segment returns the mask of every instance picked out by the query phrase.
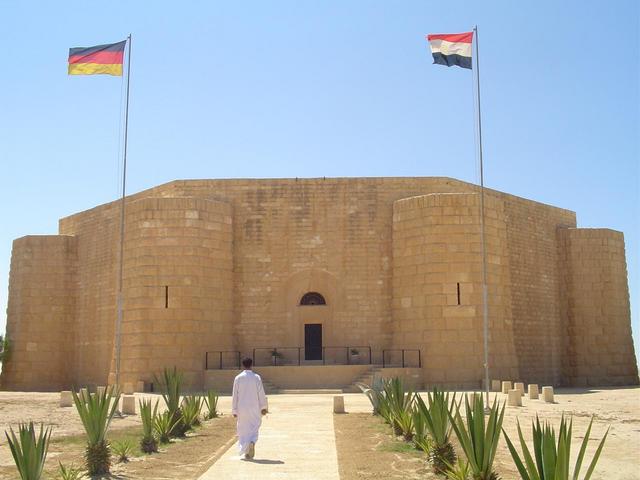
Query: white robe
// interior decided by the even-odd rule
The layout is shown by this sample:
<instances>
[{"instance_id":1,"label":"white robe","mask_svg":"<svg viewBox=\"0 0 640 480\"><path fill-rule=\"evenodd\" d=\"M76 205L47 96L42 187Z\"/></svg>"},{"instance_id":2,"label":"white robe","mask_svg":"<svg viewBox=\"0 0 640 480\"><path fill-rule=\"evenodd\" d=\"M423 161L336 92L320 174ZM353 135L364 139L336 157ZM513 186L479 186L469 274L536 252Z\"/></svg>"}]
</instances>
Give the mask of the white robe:
<instances>
[{"instance_id":1,"label":"white robe","mask_svg":"<svg viewBox=\"0 0 640 480\"><path fill-rule=\"evenodd\" d=\"M237 415L237 431L240 455L246 454L250 442L256 443L258 439L258 431L261 424L261 410L268 408L267 400L260 376L250 370L245 370L235 377L233 386L232 407L232 414Z\"/></svg>"}]
</instances>

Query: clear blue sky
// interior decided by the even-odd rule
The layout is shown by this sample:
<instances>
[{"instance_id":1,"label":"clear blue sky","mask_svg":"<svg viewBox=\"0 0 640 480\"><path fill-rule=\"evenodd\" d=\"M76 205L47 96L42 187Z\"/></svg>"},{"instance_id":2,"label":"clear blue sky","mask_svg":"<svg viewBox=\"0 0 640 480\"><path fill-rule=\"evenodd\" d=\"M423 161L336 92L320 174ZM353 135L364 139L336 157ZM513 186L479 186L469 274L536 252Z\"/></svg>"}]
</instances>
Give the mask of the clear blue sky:
<instances>
[{"instance_id":1,"label":"clear blue sky","mask_svg":"<svg viewBox=\"0 0 640 480\"><path fill-rule=\"evenodd\" d=\"M639 12L638 1L461 1L450 3L423 1L355 1L131 2L40 2L4 0L0 5L0 54L5 70L0 79L0 219L0 332L4 331L8 276L12 240L26 234L55 234L59 218L118 198L118 158L121 78L104 76L67 77L67 48L115 42L133 34L128 191L133 192L179 178L354 176L447 176L478 182L474 152L472 80L469 70L432 65L424 34L468 31L478 23L480 35L486 186L576 211L580 227L609 227L625 233L634 331L638 350L640 297L639 98L640 73Z\"/></svg>"}]
</instances>

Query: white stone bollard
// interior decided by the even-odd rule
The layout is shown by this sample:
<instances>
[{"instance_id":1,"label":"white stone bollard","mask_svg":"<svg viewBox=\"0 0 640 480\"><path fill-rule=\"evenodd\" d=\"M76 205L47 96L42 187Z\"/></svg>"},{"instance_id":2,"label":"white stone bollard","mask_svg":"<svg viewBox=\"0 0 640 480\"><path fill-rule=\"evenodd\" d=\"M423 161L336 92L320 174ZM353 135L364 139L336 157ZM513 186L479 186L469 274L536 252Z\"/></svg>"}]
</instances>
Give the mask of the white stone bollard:
<instances>
[{"instance_id":1,"label":"white stone bollard","mask_svg":"<svg viewBox=\"0 0 640 480\"><path fill-rule=\"evenodd\" d=\"M128 395L130 395L134 393L134 388L132 383L130 382L126 382L125 384L124 382L123 393L123 394Z\"/></svg>"},{"instance_id":2,"label":"white stone bollard","mask_svg":"<svg viewBox=\"0 0 640 480\"><path fill-rule=\"evenodd\" d=\"M511 389L508 393L508 405L511 406L522 406L522 396L520 392L520 390L515 389Z\"/></svg>"},{"instance_id":3,"label":"white stone bollard","mask_svg":"<svg viewBox=\"0 0 640 480\"><path fill-rule=\"evenodd\" d=\"M131 415L135 415L136 411L135 396L133 395L122 395L122 413Z\"/></svg>"},{"instance_id":4,"label":"white stone bollard","mask_svg":"<svg viewBox=\"0 0 640 480\"><path fill-rule=\"evenodd\" d=\"M61 391L60 394L60 407L69 407L73 406L73 401L72 392L70 391Z\"/></svg>"},{"instance_id":5,"label":"white stone bollard","mask_svg":"<svg viewBox=\"0 0 640 480\"><path fill-rule=\"evenodd\" d=\"M502 393L504 394L508 394L509 390L513 389L512 388L512 384L511 381L502 381Z\"/></svg>"},{"instance_id":6,"label":"white stone bollard","mask_svg":"<svg viewBox=\"0 0 640 480\"><path fill-rule=\"evenodd\" d=\"M550 403L554 403L554 394L553 387L551 386L545 386L543 387L542 388L542 395L545 402Z\"/></svg>"},{"instance_id":7,"label":"white stone bollard","mask_svg":"<svg viewBox=\"0 0 640 480\"><path fill-rule=\"evenodd\" d=\"M538 399L539 397L539 392L538 385L536 384L529 384L528 387L528 393L529 399Z\"/></svg>"},{"instance_id":8,"label":"white stone bollard","mask_svg":"<svg viewBox=\"0 0 640 480\"><path fill-rule=\"evenodd\" d=\"M518 390L521 392L521 396L524 396L525 389L524 388L524 383L520 382L516 382L514 385L514 389Z\"/></svg>"},{"instance_id":9,"label":"white stone bollard","mask_svg":"<svg viewBox=\"0 0 640 480\"><path fill-rule=\"evenodd\" d=\"M500 380L492 380L491 385L491 391L496 392L500 392L501 390L501 384Z\"/></svg>"},{"instance_id":10,"label":"white stone bollard","mask_svg":"<svg viewBox=\"0 0 640 480\"><path fill-rule=\"evenodd\" d=\"M334 396L333 399L333 413L345 413L344 404L344 397L342 396Z\"/></svg>"}]
</instances>

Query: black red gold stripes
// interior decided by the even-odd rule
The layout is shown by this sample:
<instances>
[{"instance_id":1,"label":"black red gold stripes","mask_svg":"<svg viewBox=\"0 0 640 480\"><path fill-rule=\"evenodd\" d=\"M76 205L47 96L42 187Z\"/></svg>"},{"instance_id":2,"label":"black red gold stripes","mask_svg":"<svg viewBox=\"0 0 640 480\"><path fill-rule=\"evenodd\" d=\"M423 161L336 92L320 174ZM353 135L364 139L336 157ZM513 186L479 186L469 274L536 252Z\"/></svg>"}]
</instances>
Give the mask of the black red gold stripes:
<instances>
[{"instance_id":1,"label":"black red gold stripes","mask_svg":"<svg viewBox=\"0 0 640 480\"><path fill-rule=\"evenodd\" d=\"M104 74L122 76L124 55L124 51L126 44L126 40L121 42L90 47L75 47L69 49L68 70L69 75L81 75Z\"/></svg>"}]
</instances>

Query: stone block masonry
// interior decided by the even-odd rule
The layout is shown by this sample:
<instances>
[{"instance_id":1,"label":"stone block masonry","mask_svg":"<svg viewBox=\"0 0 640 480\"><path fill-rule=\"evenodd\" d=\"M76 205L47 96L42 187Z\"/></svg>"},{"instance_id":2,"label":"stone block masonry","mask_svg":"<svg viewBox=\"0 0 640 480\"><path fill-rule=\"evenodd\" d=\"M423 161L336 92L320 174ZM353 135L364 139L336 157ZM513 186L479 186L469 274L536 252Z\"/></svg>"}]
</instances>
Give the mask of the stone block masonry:
<instances>
[{"instance_id":1,"label":"stone block masonry","mask_svg":"<svg viewBox=\"0 0 640 480\"><path fill-rule=\"evenodd\" d=\"M383 178L199 180L174 181L127 197L124 262L124 299L121 364L122 383L150 384L165 365L183 370L188 390L203 388L205 351L232 350L250 356L255 348L304 347L306 324L321 325L321 345L368 347L379 354L384 349L418 349L422 355L421 383L480 388L482 377L482 293L478 187L449 178ZM638 380L631 334L623 235L617 231L577 229L573 212L487 189L486 210L491 377L552 385L635 384ZM15 351L0 377L3 388L26 390L69 390L72 386L103 385L114 381L114 346L119 230L119 201L60 219L59 235L25 237L14 241L10 278L7 332ZM300 305L302 296L315 291L326 301L324 305Z\"/></svg>"}]
</instances>

